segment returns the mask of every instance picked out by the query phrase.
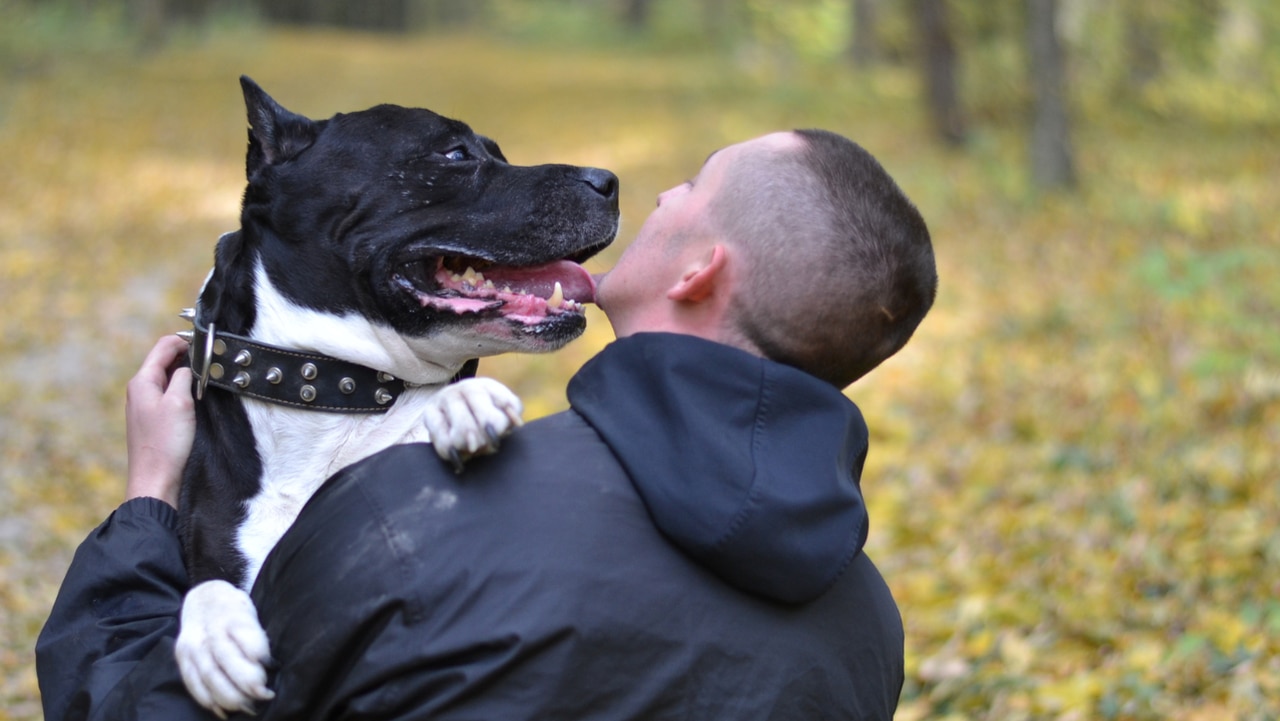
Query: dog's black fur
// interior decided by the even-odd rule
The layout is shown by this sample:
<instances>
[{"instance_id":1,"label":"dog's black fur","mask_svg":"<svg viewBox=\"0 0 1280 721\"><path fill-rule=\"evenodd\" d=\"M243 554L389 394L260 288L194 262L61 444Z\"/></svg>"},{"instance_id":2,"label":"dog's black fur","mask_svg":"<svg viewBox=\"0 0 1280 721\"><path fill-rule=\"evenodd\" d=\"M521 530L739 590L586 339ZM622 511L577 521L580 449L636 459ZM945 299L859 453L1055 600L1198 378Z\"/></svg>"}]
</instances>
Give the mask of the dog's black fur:
<instances>
[{"instance_id":1,"label":"dog's black fur","mask_svg":"<svg viewBox=\"0 0 1280 721\"><path fill-rule=\"evenodd\" d=\"M526 267L559 259L584 260L610 242L618 224L617 179L608 171L564 165L510 166L496 144L461 123L425 110L385 105L316 122L285 110L248 78L242 79L250 126L241 230L223 237L216 248L214 269L200 296L199 323L240 335L252 335L255 325L255 268L259 260L275 287L295 305L331 314L357 314L413 337L436 337L477 321L501 317L501 309L459 314L423 304L409 288L430 292L433 261L448 256L450 263ZM234 551L234 535L245 518L244 502L259 492L263 466L241 398L210 387L197 407L197 435L182 487L183 537L192 583L221 578L242 586L246 573L245 559ZM511 321L510 333L534 335L549 350L581 334L585 322L580 312L568 312L533 326Z\"/></svg>"}]
</instances>

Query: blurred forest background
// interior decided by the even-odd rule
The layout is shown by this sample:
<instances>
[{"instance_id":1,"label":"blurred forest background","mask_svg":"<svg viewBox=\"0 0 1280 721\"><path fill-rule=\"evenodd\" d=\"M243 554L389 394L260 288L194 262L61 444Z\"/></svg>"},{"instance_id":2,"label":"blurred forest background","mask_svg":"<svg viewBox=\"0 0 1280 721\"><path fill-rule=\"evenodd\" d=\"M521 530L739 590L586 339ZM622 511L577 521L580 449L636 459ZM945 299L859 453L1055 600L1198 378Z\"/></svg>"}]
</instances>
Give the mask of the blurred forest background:
<instances>
[{"instance_id":1,"label":"blurred forest background","mask_svg":"<svg viewBox=\"0 0 1280 721\"><path fill-rule=\"evenodd\" d=\"M0 720L41 718L31 650L75 546L121 499L124 469L123 386L156 336L176 330L210 264L216 235L237 225L246 129L237 76L249 73L289 109L318 118L383 102L428 107L497 138L514 163L566 162L610 167L623 179L624 231L592 269L608 268L660 192L693 174L709 150L779 128L818 126L846 133L878 156L922 210L932 229L942 277L938 305L906 350L847 391L868 416L873 445L863 485L874 517L868 548L899 600L907 631L907 677L899 719L1280 719L1280 42L1280 3L1266 0L282 0L0 0L0 608ZM556 355L497 358L481 365L525 397L530 418L564 408L564 381L612 335L597 312L586 337Z\"/></svg>"}]
</instances>

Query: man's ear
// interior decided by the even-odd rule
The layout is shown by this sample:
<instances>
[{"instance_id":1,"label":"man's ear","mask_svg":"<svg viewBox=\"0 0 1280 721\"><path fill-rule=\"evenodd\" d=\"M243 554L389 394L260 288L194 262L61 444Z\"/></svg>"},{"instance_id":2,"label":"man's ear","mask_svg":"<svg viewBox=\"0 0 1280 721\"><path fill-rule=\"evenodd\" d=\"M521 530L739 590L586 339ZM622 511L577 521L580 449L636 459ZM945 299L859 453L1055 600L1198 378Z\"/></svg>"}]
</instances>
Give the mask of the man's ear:
<instances>
[{"instance_id":1,"label":"man's ear","mask_svg":"<svg viewBox=\"0 0 1280 721\"><path fill-rule=\"evenodd\" d=\"M670 300L681 302L700 302L707 299L723 281L723 274L727 261L727 251L723 245L717 244L712 247L709 257L705 256L699 263L685 272L676 284L669 289L667 296Z\"/></svg>"}]
</instances>

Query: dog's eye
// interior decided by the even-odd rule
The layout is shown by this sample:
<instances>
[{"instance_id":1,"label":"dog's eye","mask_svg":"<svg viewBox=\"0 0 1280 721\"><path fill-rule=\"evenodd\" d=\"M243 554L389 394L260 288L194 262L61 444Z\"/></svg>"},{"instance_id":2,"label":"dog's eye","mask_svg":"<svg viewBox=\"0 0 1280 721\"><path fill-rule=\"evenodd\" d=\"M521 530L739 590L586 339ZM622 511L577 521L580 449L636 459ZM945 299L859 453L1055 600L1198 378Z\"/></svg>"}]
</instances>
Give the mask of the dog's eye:
<instances>
[{"instance_id":1,"label":"dog's eye","mask_svg":"<svg viewBox=\"0 0 1280 721\"><path fill-rule=\"evenodd\" d=\"M468 159L470 157L466 149L462 147L457 147L442 153L443 157L451 161L460 161Z\"/></svg>"}]
</instances>

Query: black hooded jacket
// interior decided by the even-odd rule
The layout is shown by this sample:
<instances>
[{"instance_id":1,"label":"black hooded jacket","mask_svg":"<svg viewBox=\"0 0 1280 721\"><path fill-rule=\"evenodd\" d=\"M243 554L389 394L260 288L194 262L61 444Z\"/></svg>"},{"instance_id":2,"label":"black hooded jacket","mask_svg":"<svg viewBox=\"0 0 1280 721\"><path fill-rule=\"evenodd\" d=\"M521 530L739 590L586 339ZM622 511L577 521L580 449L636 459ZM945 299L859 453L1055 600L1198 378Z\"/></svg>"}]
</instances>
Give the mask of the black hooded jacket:
<instances>
[{"instance_id":1,"label":"black hooded jacket","mask_svg":"<svg viewBox=\"0 0 1280 721\"><path fill-rule=\"evenodd\" d=\"M858 408L834 388L795 369L687 335L643 334L616 341L585 366L569 384L570 411L530 423L506 441L500 454L474 461L457 477L423 444L394 447L341 471L318 492L268 559L252 593L278 663L272 679L278 697L258 711L266 719L890 719L903 681L902 625L890 592L862 549L868 523L858 484L868 436ZM185 583L169 517L154 502L134 501L118 510L79 550L36 651L47 721L77 718L213 718L186 697L171 656L177 609Z\"/></svg>"}]
</instances>

